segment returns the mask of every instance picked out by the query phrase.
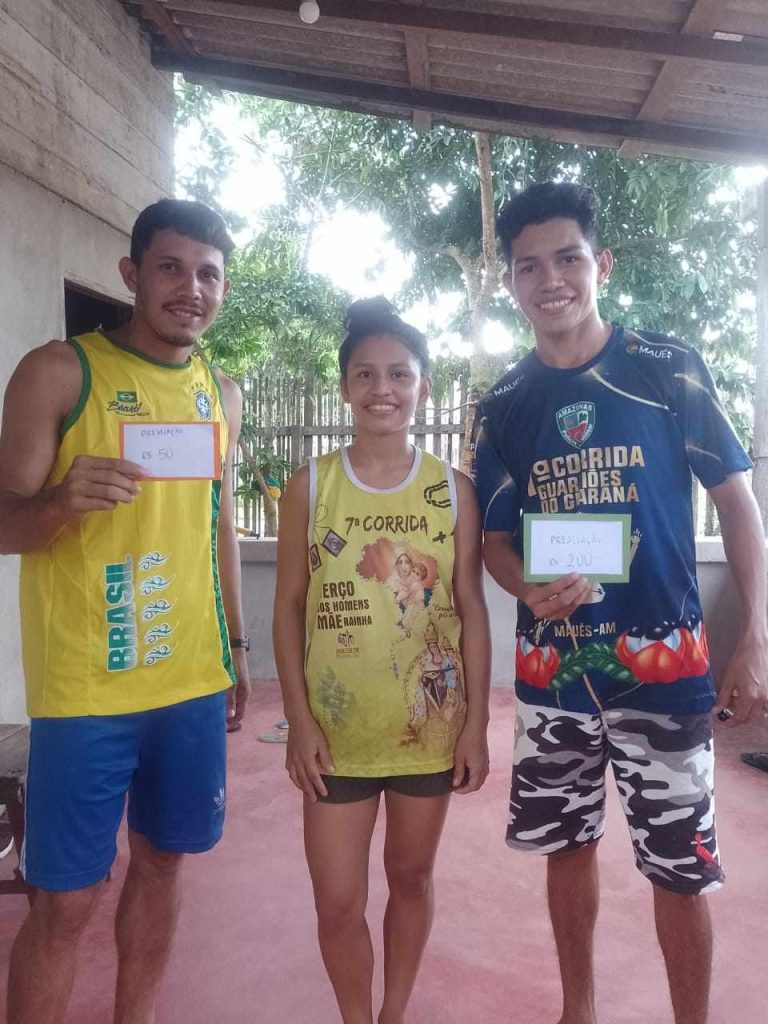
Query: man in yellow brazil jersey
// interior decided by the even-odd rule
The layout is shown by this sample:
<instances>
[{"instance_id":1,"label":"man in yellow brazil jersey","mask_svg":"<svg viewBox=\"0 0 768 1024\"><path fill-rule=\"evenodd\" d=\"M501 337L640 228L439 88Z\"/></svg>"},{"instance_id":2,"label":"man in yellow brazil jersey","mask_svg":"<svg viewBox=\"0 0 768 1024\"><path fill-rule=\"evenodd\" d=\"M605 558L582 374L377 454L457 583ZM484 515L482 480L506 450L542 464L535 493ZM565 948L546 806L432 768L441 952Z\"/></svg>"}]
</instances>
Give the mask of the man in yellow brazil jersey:
<instances>
[{"instance_id":1,"label":"man in yellow brazil jersey","mask_svg":"<svg viewBox=\"0 0 768 1024\"><path fill-rule=\"evenodd\" d=\"M9 983L8 1024L51 1024L62 1021L74 979L76 948L116 854L116 836L127 794L130 861L115 920L119 963L114 1021L118 1024L150 1024L179 912L181 855L211 849L221 836L225 803L225 721L240 722L249 690L231 476L243 405L237 386L195 352L196 343L215 319L229 286L224 265L234 246L219 215L199 203L165 199L142 211L133 229L130 256L120 261L120 273L136 300L130 324L111 333L100 331L38 347L23 357L6 390L0 446L0 552L22 554L21 593L22 646L31 732L23 870L37 897L12 951Z\"/></svg>"}]
</instances>

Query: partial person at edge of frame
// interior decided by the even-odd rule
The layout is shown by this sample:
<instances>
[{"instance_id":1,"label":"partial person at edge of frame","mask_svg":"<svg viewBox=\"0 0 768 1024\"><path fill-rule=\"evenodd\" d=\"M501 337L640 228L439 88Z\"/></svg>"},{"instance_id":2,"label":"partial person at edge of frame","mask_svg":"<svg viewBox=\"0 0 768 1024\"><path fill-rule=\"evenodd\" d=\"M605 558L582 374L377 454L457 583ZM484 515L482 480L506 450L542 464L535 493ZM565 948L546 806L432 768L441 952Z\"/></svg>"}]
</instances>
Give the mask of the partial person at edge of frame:
<instances>
[{"instance_id":1,"label":"partial person at edge of frame","mask_svg":"<svg viewBox=\"0 0 768 1024\"><path fill-rule=\"evenodd\" d=\"M229 286L224 265L234 246L219 215L201 204L166 198L142 211L133 227L130 256L120 260L120 272L135 301L130 324L113 332L96 331L35 349L22 359L7 387L0 441L0 551L22 554L21 609L23 652L31 733L22 869L37 895L11 954L8 1000L8 1024L57 1024L63 1019L73 983L78 940L93 913L116 852L116 838L127 794L130 859L116 917L118 972L114 1018L116 1024L150 1024L178 919L182 854L210 850L221 837L225 804L225 723L241 720L249 691L240 592L240 562L233 520L232 459L240 427L241 399L237 386L194 351L199 339L215 319ZM210 467L196 479L172 479L165 461L163 479L153 480L147 466L121 458L121 430L138 424L170 427L191 422L210 427ZM184 446L176 432L172 449Z\"/></svg>"},{"instance_id":2,"label":"partial person at edge of frame","mask_svg":"<svg viewBox=\"0 0 768 1024\"><path fill-rule=\"evenodd\" d=\"M282 499L273 639L289 729L286 765L293 783L303 792L305 848L315 896L320 948L345 1024L372 1022L373 951L366 919L369 849L382 791L386 807L385 869L390 893L384 920L384 994L378 1024L401 1024L429 934L433 912L433 866L451 792L466 793L479 789L488 774L487 741L490 639L482 582L479 512L471 480L445 462L409 443L409 429L416 406L428 398L429 363L425 336L401 319L392 305L381 297L353 303L345 321L347 333L339 352L342 396L355 414L355 441L349 446L312 460L294 474Z\"/></svg>"},{"instance_id":3,"label":"partial person at edge of frame","mask_svg":"<svg viewBox=\"0 0 768 1024\"><path fill-rule=\"evenodd\" d=\"M613 255L598 246L594 195L579 185L543 183L510 198L496 222L507 266L504 282L532 326L537 348L513 367L484 397L477 414L476 482L484 519L484 563L500 585L519 599L516 662L517 722L508 845L548 855L547 886L563 989L562 1024L597 1024L593 985L593 933L598 907L597 845L604 828L604 773L609 761L616 776L640 871L652 882L657 932L666 965L676 1024L706 1024L713 943L706 895L720 888L723 878L716 840L713 795L713 706L734 725L752 719L768 696L765 537L745 471L752 466L720 406L710 374L695 348L674 338L604 323L598 309L598 290L610 277ZM631 529L629 583L594 583L575 572L544 584L524 579L522 514L543 513L630 515ZM725 549L741 601L739 641L715 696L697 584L692 509L692 471L709 491L717 508Z\"/></svg>"}]
</instances>

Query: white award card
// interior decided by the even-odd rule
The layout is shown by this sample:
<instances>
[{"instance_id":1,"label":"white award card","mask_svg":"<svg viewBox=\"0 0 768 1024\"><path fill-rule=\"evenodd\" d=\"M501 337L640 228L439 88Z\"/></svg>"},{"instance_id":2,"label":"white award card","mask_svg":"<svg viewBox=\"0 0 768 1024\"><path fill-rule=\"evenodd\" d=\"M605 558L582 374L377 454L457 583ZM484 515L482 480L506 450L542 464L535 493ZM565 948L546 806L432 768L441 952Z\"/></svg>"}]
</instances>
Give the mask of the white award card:
<instances>
[{"instance_id":1,"label":"white award card","mask_svg":"<svg viewBox=\"0 0 768 1024\"><path fill-rule=\"evenodd\" d=\"M547 581L572 573L605 582L626 582L629 578L629 560L631 517L627 515L585 514L525 514L524 519L524 580L529 581Z\"/></svg>"},{"instance_id":2,"label":"white award card","mask_svg":"<svg viewBox=\"0 0 768 1024\"><path fill-rule=\"evenodd\" d=\"M219 424L208 422L174 422L162 423L154 422L130 423L122 422L121 427L121 457L140 465L148 478L163 480L219 479L221 475Z\"/></svg>"}]
</instances>

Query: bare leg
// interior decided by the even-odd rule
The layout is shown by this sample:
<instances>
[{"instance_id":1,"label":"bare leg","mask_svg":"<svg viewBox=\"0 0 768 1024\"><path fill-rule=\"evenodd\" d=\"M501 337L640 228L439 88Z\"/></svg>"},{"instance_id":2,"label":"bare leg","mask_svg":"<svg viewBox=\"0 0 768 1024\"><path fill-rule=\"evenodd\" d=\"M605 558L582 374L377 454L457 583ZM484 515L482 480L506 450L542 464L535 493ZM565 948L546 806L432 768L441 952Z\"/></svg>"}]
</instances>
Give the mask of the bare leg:
<instances>
[{"instance_id":1,"label":"bare leg","mask_svg":"<svg viewBox=\"0 0 768 1024\"><path fill-rule=\"evenodd\" d=\"M563 1012L558 1024L596 1024L594 997L593 940L599 900L599 886L597 864L597 843L593 842L576 850L549 855L547 879L548 901L558 955L563 993Z\"/></svg>"},{"instance_id":2,"label":"bare leg","mask_svg":"<svg viewBox=\"0 0 768 1024\"><path fill-rule=\"evenodd\" d=\"M180 903L180 868L183 855L163 852L154 847L143 835L129 829L130 861L117 912L115 929L118 949L118 973L114 1024L151 1024L155 1020L154 1009L160 983L169 957L177 923Z\"/></svg>"},{"instance_id":3,"label":"bare leg","mask_svg":"<svg viewBox=\"0 0 768 1024\"><path fill-rule=\"evenodd\" d=\"M385 989L383 1004L378 1019L380 1024L404 1024L406 1007L411 994L431 927L434 907L434 899L432 873L438 845L448 807L450 795L435 797L412 797L388 791L386 795L387 823L384 857L389 889L389 898L384 919Z\"/></svg>"},{"instance_id":4,"label":"bare leg","mask_svg":"<svg viewBox=\"0 0 768 1024\"><path fill-rule=\"evenodd\" d=\"M318 921L318 936L322 957L336 996L344 1024L372 1024L372 997L373 951L365 914L368 892L368 867L370 844L379 804L379 795L366 800L347 804L312 803L304 799L305 850L313 885Z\"/></svg>"},{"instance_id":5,"label":"bare leg","mask_svg":"<svg viewBox=\"0 0 768 1024\"><path fill-rule=\"evenodd\" d=\"M98 884L89 888L67 892L53 892L37 889L34 902L14 944L11 955L8 988L8 1024L59 1024L63 1020L75 977L76 958L79 939L96 906L102 885Z\"/></svg>"},{"instance_id":6,"label":"bare leg","mask_svg":"<svg viewBox=\"0 0 768 1024\"><path fill-rule=\"evenodd\" d=\"M654 885L654 907L657 933L666 964L676 1024L706 1024L708 1017L712 953L712 928L706 897L679 895Z\"/></svg>"}]
</instances>

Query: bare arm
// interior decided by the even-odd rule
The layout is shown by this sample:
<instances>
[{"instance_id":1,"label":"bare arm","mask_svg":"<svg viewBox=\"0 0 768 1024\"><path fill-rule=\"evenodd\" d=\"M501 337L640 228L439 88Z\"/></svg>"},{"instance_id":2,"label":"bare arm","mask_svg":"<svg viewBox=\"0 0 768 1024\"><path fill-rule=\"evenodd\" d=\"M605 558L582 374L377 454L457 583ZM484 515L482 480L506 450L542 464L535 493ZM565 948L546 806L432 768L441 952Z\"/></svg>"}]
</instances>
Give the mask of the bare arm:
<instances>
[{"instance_id":1,"label":"bare arm","mask_svg":"<svg viewBox=\"0 0 768 1024\"><path fill-rule=\"evenodd\" d=\"M765 621L768 594L766 558L766 541L757 504L744 473L735 473L710 491L718 513L725 552L734 580L741 606L740 627L736 648L725 671L718 697L718 707L723 708L733 705L732 725L750 721L768 700L768 626Z\"/></svg>"},{"instance_id":2,"label":"bare arm","mask_svg":"<svg viewBox=\"0 0 768 1024\"><path fill-rule=\"evenodd\" d=\"M461 621L461 650L467 690L467 718L456 748L453 785L458 793L467 793L479 789L487 778L489 767L487 740L491 637L482 579L481 532L480 515L472 483L462 472L454 471L457 493L457 518L454 536L453 598L457 613Z\"/></svg>"},{"instance_id":3,"label":"bare arm","mask_svg":"<svg viewBox=\"0 0 768 1024\"><path fill-rule=\"evenodd\" d=\"M485 564L490 574L504 590L523 601L538 619L556 620L568 618L575 609L585 602L591 591L590 581L577 574L569 574L548 583L526 583L523 578L523 561L513 547L511 535L505 532L491 531L484 534L483 553Z\"/></svg>"},{"instance_id":4,"label":"bare arm","mask_svg":"<svg viewBox=\"0 0 768 1024\"><path fill-rule=\"evenodd\" d=\"M222 484L217 536L217 550L222 600L229 634L233 637L243 637L245 633L242 607L241 568L239 548L234 519L234 456L241 428L242 412L242 398L239 387L228 377L217 370L228 428L228 441L224 476ZM239 723L244 715L250 691L250 682L247 661L247 652L242 648L233 648L231 652L237 682L230 695L228 719L231 724Z\"/></svg>"},{"instance_id":5,"label":"bare arm","mask_svg":"<svg viewBox=\"0 0 768 1024\"><path fill-rule=\"evenodd\" d=\"M318 792L322 795L328 794L320 774L333 771L326 740L309 707L304 667L306 626L306 602L309 580L307 535L309 510L309 470L306 466L299 469L288 483L280 505L280 527L278 537L277 578L273 622L273 643L286 716L290 724L286 757L286 767L293 782L311 801L316 801Z\"/></svg>"},{"instance_id":6,"label":"bare arm","mask_svg":"<svg viewBox=\"0 0 768 1024\"><path fill-rule=\"evenodd\" d=\"M44 548L67 523L93 511L114 509L118 502L132 502L139 489L140 467L120 459L93 458L86 454L76 457L62 482L52 488L46 486L59 446L59 431L66 417L76 406L82 386L82 373L77 355L70 345L53 341L25 355L10 379L5 395L0 443L0 554L23 553Z\"/></svg>"}]
</instances>

